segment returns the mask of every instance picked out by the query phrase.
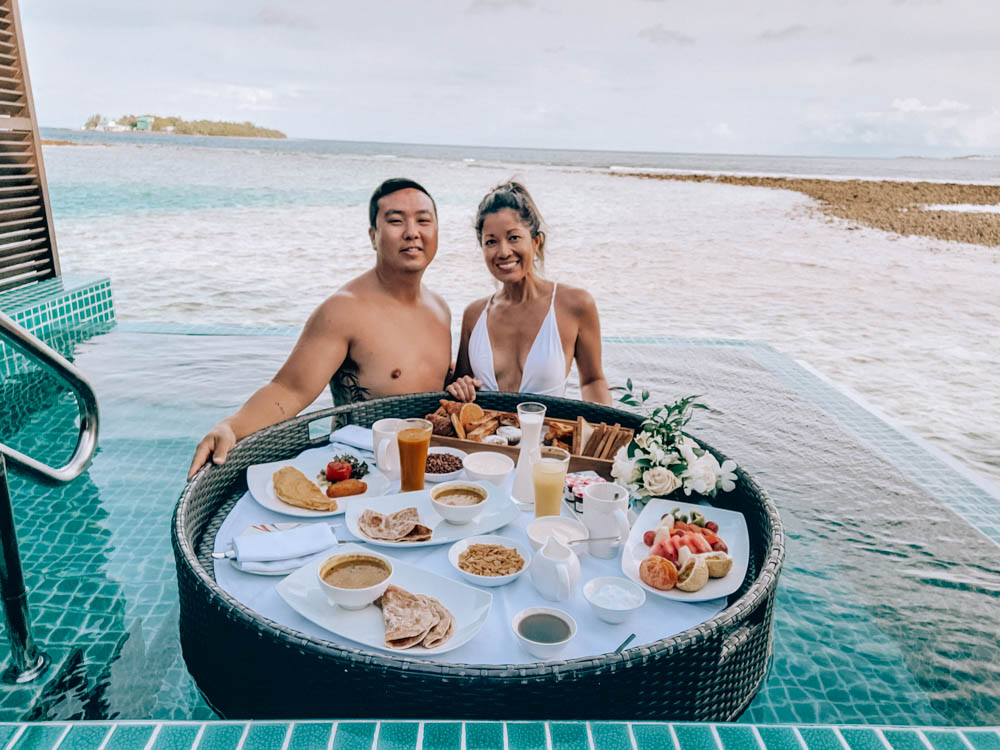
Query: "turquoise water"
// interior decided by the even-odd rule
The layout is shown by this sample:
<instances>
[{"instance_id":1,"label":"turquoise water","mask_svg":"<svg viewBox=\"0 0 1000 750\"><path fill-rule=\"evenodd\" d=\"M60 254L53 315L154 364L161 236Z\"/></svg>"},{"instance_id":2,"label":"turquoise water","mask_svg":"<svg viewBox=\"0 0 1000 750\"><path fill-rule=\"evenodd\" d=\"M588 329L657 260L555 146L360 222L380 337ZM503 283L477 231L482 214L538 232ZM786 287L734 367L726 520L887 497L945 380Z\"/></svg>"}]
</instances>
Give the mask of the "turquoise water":
<instances>
[{"instance_id":1,"label":"turquoise water","mask_svg":"<svg viewBox=\"0 0 1000 750\"><path fill-rule=\"evenodd\" d=\"M775 609L775 654L768 681L741 720L755 722L939 725L991 725L1000 723L1000 568L1000 501L965 480L945 462L884 423L786 357L761 344L690 339L607 340L606 358L612 378L643 371L656 400L691 392L706 393L715 411L699 417L695 432L736 459L770 489L788 533L787 555ZM295 341L290 335L238 335L238 329L121 324L110 330L63 336L57 343L92 380L102 401L101 447L89 472L61 490L42 489L14 473L12 487L36 635L61 666L64 688L49 695L0 688L0 718L209 718L211 714L184 668L176 633L177 603L168 523L196 438L276 369ZM43 377L26 377L4 383L6 401L24 408L0 421L0 439L37 456L61 445L66 456L76 407Z\"/></svg>"}]
</instances>

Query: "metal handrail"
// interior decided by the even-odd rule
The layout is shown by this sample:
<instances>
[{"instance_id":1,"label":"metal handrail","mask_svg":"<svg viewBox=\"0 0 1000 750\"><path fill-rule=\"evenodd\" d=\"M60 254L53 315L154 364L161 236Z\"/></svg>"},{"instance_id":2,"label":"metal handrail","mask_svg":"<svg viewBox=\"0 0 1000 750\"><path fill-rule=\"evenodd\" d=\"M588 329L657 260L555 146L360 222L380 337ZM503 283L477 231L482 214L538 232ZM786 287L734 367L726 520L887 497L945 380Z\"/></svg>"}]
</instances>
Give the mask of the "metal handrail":
<instances>
[{"instance_id":1,"label":"metal handrail","mask_svg":"<svg viewBox=\"0 0 1000 750\"><path fill-rule=\"evenodd\" d=\"M14 463L50 483L66 483L76 478L89 466L97 446L99 419L96 395L93 388L83 375L69 362L45 343L20 326L0 311L0 338L5 339L24 354L62 378L74 392L80 412L80 426L77 444L73 454L68 462L60 468L54 468L5 445L0 442L0 453Z\"/></svg>"},{"instance_id":2,"label":"metal handrail","mask_svg":"<svg viewBox=\"0 0 1000 750\"><path fill-rule=\"evenodd\" d=\"M96 395L91 385L73 365L43 342L0 311L0 340L6 340L25 355L65 380L74 392L80 412L80 427L76 448L68 463L59 468L54 468L0 443L0 590L7 633L11 649L11 664L0 677L7 684L23 684L37 679L45 673L50 663L48 655L38 649L31 634L27 592L25 587L17 539L5 462L6 458L49 483L66 483L76 478L89 466L97 447L99 416Z\"/></svg>"}]
</instances>

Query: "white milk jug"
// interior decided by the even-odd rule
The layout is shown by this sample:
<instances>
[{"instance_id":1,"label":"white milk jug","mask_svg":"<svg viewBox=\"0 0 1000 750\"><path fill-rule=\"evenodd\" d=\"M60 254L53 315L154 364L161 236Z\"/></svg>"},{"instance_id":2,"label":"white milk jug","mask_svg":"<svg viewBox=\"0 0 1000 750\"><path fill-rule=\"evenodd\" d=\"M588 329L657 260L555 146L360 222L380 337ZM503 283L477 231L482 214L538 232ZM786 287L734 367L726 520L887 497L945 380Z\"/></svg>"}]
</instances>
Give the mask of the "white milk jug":
<instances>
[{"instance_id":1,"label":"white milk jug","mask_svg":"<svg viewBox=\"0 0 1000 750\"><path fill-rule=\"evenodd\" d=\"M534 556L529 567L529 576L534 586L544 598L553 601L560 601L569 599L580 577L580 561L569 546L554 536L550 536Z\"/></svg>"},{"instance_id":2,"label":"white milk jug","mask_svg":"<svg viewBox=\"0 0 1000 750\"><path fill-rule=\"evenodd\" d=\"M582 494L583 520L591 538L617 537L617 541L589 542L588 548L591 555L600 558L610 558L615 557L628 538L630 527L626 513L629 494L625 487L612 483L594 483L585 487Z\"/></svg>"}]
</instances>

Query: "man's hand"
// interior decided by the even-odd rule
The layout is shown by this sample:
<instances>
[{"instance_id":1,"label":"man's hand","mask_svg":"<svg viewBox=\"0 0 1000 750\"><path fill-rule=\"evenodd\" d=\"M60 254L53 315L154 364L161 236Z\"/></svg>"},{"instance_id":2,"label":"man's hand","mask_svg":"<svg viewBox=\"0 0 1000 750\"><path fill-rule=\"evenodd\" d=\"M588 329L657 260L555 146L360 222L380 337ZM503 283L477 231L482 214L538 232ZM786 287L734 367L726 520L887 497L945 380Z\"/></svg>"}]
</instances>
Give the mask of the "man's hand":
<instances>
[{"instance_id":1,"label":"man's hand","mask_svg":"<svg viewBox=\"0 0 1000 750\"><path fill-rule=\"evenodd\" d=\"M224 463L230 450L235 446L237 439L233 430L228 421L224 420L215 426L198 444L188 475L188 480L204 465L210 454L214 463L218 465Z\"/></svg>"},{"instance_id":2,"label":"man's hand","mask_svg":"<svg viewBox=\"0 0 1000 750\"><path fill-rule=\"evenodd\" d=\"M469 376L462 376L450 384L446 387L447 392L459 401L468 402L475 401L477 389L482 387L482 382Z\"/></svg>"}]
</instances>

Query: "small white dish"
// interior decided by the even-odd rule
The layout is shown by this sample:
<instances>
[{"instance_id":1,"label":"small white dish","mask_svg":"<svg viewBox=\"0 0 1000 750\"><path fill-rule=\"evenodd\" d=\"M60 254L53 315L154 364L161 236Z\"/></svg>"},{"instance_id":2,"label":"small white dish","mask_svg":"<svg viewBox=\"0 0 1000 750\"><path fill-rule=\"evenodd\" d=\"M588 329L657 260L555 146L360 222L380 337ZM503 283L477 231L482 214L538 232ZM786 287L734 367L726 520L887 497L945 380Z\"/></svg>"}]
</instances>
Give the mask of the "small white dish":
<instances>
[{"instance_id":1,"label":"small white dish","mask_svg":"<svg viewBox=\"0 0 1000 750\"><path fill-rule=\"evenodd\" d=\"M344 552L333 555L325 559L316 570L317 579L321 589L331 604L341 607L347 610L358 610L369 606L383 594L391 581L393 574L393 563L391 559L378 553L366 552ZM388 575L376 584L362 588L345 588L332 585L325 580L324 576L331 568L354 559L360 560L368 557L382 562L388 571Z\"/></svg>"},{"instance_id":2,"label":"small white dish","mask_svg":"<svg viewBox=\"0 0 1000 750\"><path fill-rule=\"evenodd\" d=\"M437 483L455 480L461 476L463 471L463 467L452 472L438 473L425 472L425 482L430 483ZM446 454L456 456L464 462L467 453L457 448L445 446L431 446L428 451L428 456L435 454Z\"/></svg>"},{"instance_id":3,"label":"small white dish","mask_svg":"<svg viewBox=\"0 0 1000 750\"><path fill-rule=\"evenodd\" d=\"M577 623L571 615L559 609L548 607L530 607L520 611L512 618L511 623L514 632L521 645L525 647L527 651L537 658L544 661L551 660L564 650L568 643L577 634ZM560 641L554 642L541 642L529 639L522 634L520 627L522 621L529 616L538 614L555 616L562 620L569 627L569 635Z\"/></svg>"},{"instance_id":4,"label":"small white dish","mask_svg":"<svg viewBox=\"0 0 1000 750\"><path fill-rule=\"evenodd\" d=\"M482 586L493 587L501 586L512 582L526 571L531 560L531 552L524 544L510 538L493 535L484 535L472 537L458 541L449 549L448 558L450 563L461 576L471 583ZM519 571L504 576L488 576L471 573L462 569L459 565L460 555L473 544L495 544L516 549L525 562Z\"/></svg>"},{"instance_id":5,"label":"small white dish","mask_svg":"<svg viewBox=\"0 0 1000 750\"><path fill-rule=\"evenodd\" d=\"M536 551L542 547L548 537L553 536L565 543L586 539L589 535L587 528L582 522L576 519L559 516L544 516L535 519L528 524L526 531L531 547ZM576 544L572 547L577 554L586 551L587 544Z\"/></svg>"},{"instance_id":6,"label":"small white dish","mask_svg":"<svg viewBox=\"0 0 1000 750\"><path fill-rule=\"evenodd\" d=\"M464 525L472 522L482 514L489 495L488 489L481 484L475 482L461 481L452 481L439 484L429 490L431 504L435 511L447 522L454 525ZM461 490L477 495L481 498L479 502L471 505L452 505L437 499L445 494L457 490Z\"/></svg>"},{"instance_id":7,"label":"small white dish","mask_svg":"<svg viewBox=\"0 0 1000 750\"><path fill-rule=\"evenodd\" d=\"M623 623L646 602L645 591L638 585L626 578L609 576L592 578L583 586L583 593L594 612L601 620L613 624Z\"/></svg>"},{"instance_id":8,"label":"small white dish","mask_svg":"<svg viewBox=\"0 0 1000 750\"><path fill-rule=\"evenodd\" d=\"M513 459L502 453L495 451L479 451L468 454L463 461L466 477L473 481L481 481L490 482L501 487L515 466Z\"/></svg>"}]
</instances>

